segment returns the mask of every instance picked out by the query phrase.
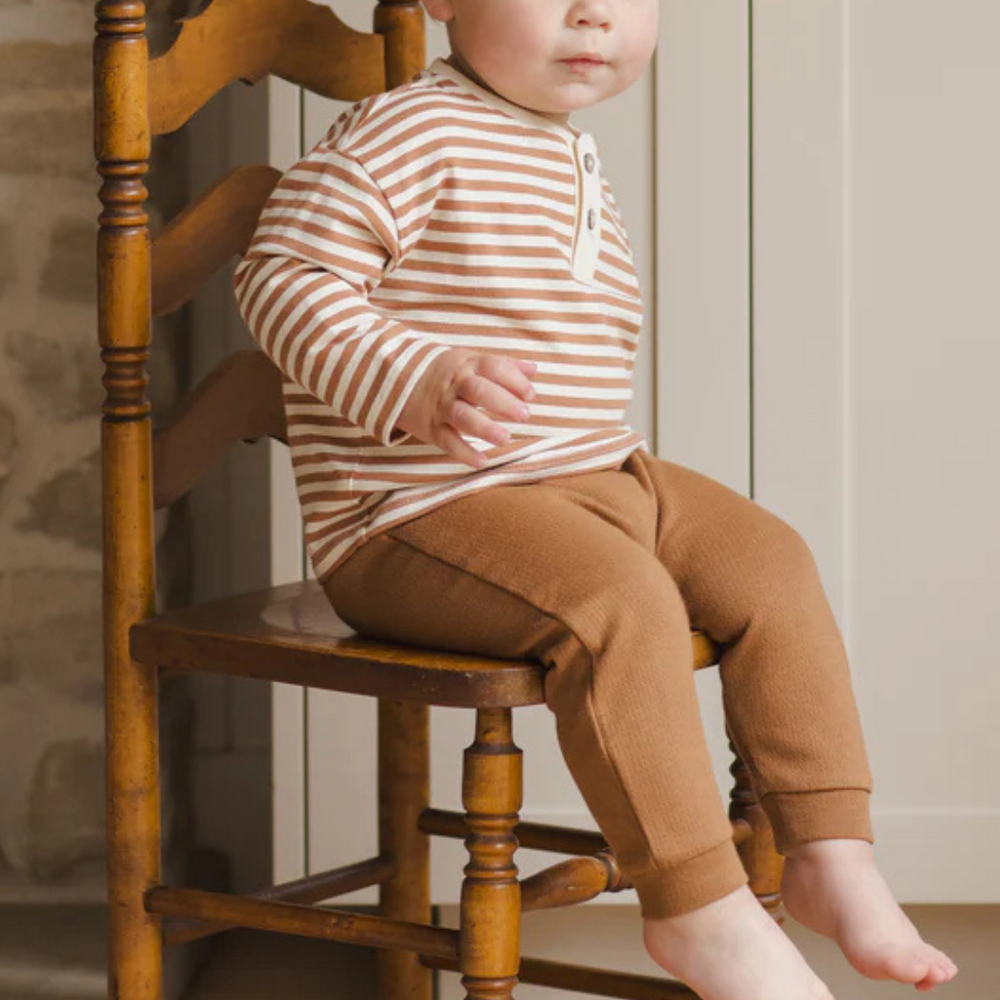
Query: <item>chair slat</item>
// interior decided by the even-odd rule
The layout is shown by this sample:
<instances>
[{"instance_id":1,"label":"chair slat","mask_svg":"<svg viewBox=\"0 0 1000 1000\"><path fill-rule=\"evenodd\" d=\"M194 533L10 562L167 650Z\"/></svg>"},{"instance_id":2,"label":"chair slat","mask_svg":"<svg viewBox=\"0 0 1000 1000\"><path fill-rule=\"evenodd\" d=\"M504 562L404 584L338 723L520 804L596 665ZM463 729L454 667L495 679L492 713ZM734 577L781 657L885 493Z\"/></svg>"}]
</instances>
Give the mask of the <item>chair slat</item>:
<instances>
[{"instance_id":1,"label":"chair slat","mask_svg":"<svg viewBox=\"0 0 1000 1000\"><path fill-rule=\"evenodd\" d=\"M180 411L153 439L154 509L168 506L187 493L234 443L270 437L287 444L287 434L283 405L281 372L266 354L258 350L246 350L227 355L184 401Z\"/></svg>"},{"instance_id":2,"label":"chair slat","mask_svg":"<svg viewBox=\"0 0 1000 1000\"><path fill-rule=\"evenodd\" d=\"M155 239L152 246L152 313L157 316L172 313L192 298L206 280L235 255L244 255L251 240L262 209L280 177L280 171L270 166L259 165L237 168L227 173L206 192L190 204L171 221Z\"/></svg>"},{"instance_id":3,"label":"chair slat","mask_svg":"<svg viewBox=\"0 0 1000 1000\"><path fill-rule=\"evenodd\" d=\"M381 34L359 32L344 24L329 8L306 0L214 0L194 17L179 20L180 30L170 49L149 62L149 95L150 127L153 135L167 134L181 127L213 96L237 78L251 85L270 73L332 99L354 101L386 89L384 43Z\"/></svg>"}]
</instances>

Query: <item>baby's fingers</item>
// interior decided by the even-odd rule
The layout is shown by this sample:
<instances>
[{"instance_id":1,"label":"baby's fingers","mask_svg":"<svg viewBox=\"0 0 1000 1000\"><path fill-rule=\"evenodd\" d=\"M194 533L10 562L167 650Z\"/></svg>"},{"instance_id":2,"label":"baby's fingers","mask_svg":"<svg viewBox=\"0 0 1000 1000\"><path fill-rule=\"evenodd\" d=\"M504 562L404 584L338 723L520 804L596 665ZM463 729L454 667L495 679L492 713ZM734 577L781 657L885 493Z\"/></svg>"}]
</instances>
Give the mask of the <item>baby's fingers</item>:
<instances>
[{"instance_id":1,"label":"baby's fingers","mask_svg":"<svg viewBox=\"0 0 1000 1000\"><path fill-rule=\"evenodd\" d=\"M461 399L456 398L451 404L447 421L457 432L464 432L499 445L508 443L510 436L509 430L494 420L488 412L473 406Z\"/></svg>"},{"instance_id":2,"label":"baby's fingers","mask_svg":"<svg viewBox=\"0 0 1000 1000\"><path fill-rule=\"evenodd\" d=\"M480 452L470 446L458 432L449 425L445 424L440 426L436 443L444 452L459 461L471 466L475 469L480 469L484 467L487 460Z\"/></svg>"},{"instance_id":3,"label":"baby's fingers","mask_svg":"<svg viewBox=\"0 0 1000 1000\"><path fill-rule=\"evenodd\" d=\"M463 387L466 391L461 394L476 405L485 407L500 417L519 422L525 421L531 416L524 402L533 398L535 393L530 376L536 366L533 362L503 357L488 357L478 376L474 376L470 383Z\"/></svg>"},{"instance_id":4,"label":"baby's fingers","mask_svg":"<svg viewBox=\"0 0 1000 1000\"><path fill-rule=\"evenodd\" d=\"M515 363L522 374L522 377L518 379L516 386L510 387L520 394L523 399L530 400L535 396L536 391L531 382L531 378L536 374L538 366L536 362L525 359L514 359Z\"/></svg>"},{"instance_id":5,"label":"baby's fingers","mask_svg":"<svg viewBox=\"0 0 1000 1000\"><path fill-rule=\"evenodd\" d=\"M470 413L466 407L481 408L502 419L523 422L528 419L529 414L524 402L516 393L515 381L520 379L530 386L523 373L518 372L513 364L493 361L482 366L479 372L471 373L458 384L456 396L449 409L448 421L459 430L465 430L487 439L494 439L489 429L493 422L487 418L485 423L477 408ZM498 437L496 443L504 443Z\"/></svg>"}]
</instances>

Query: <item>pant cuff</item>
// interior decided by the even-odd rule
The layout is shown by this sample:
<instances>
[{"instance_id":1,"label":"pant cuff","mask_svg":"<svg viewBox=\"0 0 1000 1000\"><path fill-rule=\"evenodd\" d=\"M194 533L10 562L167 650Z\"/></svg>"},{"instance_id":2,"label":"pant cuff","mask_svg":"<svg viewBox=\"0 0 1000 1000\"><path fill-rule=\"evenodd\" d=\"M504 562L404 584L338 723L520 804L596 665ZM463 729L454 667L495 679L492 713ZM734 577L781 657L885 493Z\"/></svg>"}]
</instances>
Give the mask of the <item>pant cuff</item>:
<instances>
[{"instance_id":1,"label":"pant cuff","mask_svg":"<svg viewBox=\"0 0 1000 1000\"><path fill-rule=\"evenodd\" d=\"M769 819L774 833L776 850L781 854L810 841L835 838L855 838L875 843L870 811L871 792L863 789L849 788L815 791L766 793L759 802Z\"/></svg>"},{"instance_id":2,"label":"pant cuff","mask_svg":"<svg viewBox=\"0 0 1000 1000\"><path fill-rule=\"evenodd\" d=\"M704 852L670 866L648 870L636 876L627 876L637 891L642 919L655 919L674 916L696 909L729 894L748 882L748 877L732 839L728 840Z\"/></svg>"}]
</instances>

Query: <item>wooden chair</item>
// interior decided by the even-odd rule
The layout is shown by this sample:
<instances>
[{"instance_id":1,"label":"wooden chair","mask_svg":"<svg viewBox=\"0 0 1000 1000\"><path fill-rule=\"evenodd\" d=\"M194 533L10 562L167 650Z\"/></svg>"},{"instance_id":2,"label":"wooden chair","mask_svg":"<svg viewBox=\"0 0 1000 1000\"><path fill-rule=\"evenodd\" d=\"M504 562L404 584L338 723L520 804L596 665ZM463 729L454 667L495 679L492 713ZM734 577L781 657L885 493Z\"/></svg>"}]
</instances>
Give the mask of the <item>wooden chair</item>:
<instances>
[{"instance_id":1,"label":"wooden chair","mask_svg":"<svg viewBox=\"0 0 1000 1000\"><path fill-rule=\"evenodd\" d=\"M174 132L229 81L255 82L270 72L332 98L352 101L405 82L425 66L423 12L417 0L380 0L371 35L348 29L328 10L304 0L216 0L186 22L168 52L149 60L142 0L102 0L97 5L95 51L95 152L101 177L98 320L107 395L103 408L105 623L111 996L119 1000L158 1000L162 995L162 948L240 926L347 942L379 949L380 1000L431 1000L433 969L459 970L469 998L509 998L518 980L607 996L657 998L693 996L692 990L673 981L520 957L520 914L525 910L567 906L630 888L604 838L592 832L517 821L522 799L522 753L512 740L512 708L544 703L541 665L481 658L369 641L338 620L315 581L296 583L154 615L153 510L175 502L233 442L285 437L279 372L261 351L242 351L227 358L189 397L181 415L153 439L146 388L152 317L178 309L216 269L245 249L279 171L265 166L232 170L174 219L151 246L144 204L151 135ZM174 671L211 671L377 697L379 850L359 862L243 896L161 885L157 696L160 677ZM768 823L738 758L733 765L732 832L755 893L778 921L781 866ZM429 705L463 706L475 710L474 740L463 752L462 813L436 809L428 802ZM463 837L471 859L462 882L459 929L432 925L429 891L430 836ZM380 912L369 915L313 905L377 883ZM570 856L520 881L513 855L518 845ZM691 635L697 669L716 664L718 651L706 634Z\"/></svg>"}]
</instances>

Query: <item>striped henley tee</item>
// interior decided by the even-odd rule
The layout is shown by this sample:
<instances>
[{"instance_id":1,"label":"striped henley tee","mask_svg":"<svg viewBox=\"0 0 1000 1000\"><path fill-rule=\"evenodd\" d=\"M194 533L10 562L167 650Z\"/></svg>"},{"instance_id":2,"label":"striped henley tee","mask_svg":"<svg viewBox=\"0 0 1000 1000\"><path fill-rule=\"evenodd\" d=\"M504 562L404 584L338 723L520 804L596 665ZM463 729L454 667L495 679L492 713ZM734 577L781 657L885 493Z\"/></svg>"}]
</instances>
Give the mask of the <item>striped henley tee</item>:
<instances>
[{"instance_id":1,"label":"striped henley tee","mask_svg":"<svg viewBox=\"0 0 1000 1000\"><path fill-rule=\"evenodd\" d=\"M618 466L646 440L624 422L642 319L642 300L625 229L590 134L506 102L439 58L408 83L358 102L342 114L313 149L281 177L261 212L256 232L232 279L238 307L254 338L281 370L289 444L310 561L321 583L364 541L391 526L488 487ZM501 446L464 432L465 440L488 459L478 470L393 425L432 359L455 347L531 360L537 363L527 421L499 420L512 434Z\"/></svg>"}]
</instances>

